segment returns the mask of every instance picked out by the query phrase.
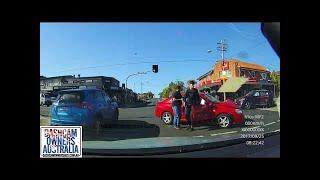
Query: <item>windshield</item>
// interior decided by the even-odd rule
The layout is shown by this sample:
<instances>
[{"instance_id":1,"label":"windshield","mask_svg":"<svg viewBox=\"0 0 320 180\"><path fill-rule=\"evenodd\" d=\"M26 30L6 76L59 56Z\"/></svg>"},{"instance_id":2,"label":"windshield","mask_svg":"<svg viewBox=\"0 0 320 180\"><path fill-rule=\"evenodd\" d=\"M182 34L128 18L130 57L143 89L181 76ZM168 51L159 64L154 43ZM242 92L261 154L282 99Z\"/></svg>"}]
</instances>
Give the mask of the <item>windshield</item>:
<instances>
[{"instance_id":1,"label":"windshield","mask_svg":"<svg viewBox=\"0 0 320 180\"><path fill-rule=\"evenodd\" d=\"M79 103L83 101L83 92L61 92L58 99L59 103Z\"/></svg>"},{"instance_id":2,"label":"windshield","mask_svg":"<svg viewBox=\"0 0 320 180\"><path fill-rule=\"evenodd\" d=\"M103 152L127 150L138 153L143 149L154 148L165 155L161 147L179 147L195 144L202 144L198 148L203 149L208 142L227 142L231 139L240 138L249 148L248 152L258 146L263 147L265 133L280 132L280 60L261 31L261 22L193 23L147 23L119 23L57 23L40 23L40 93L47 93L58 95L57 99L45 100L40 96L40 126L57 127L78 126L82 128L82 144L83 154L99 149ZM252 95L253 90L263 90L272 92L272 98L261 96L246 98L238 98L247 95ZM42 141L50 147L54 141L46 140ZM199 98L202 93L206 93L207 98ZM170 97L181 100L165 101ZM96 89L96 94L87 92ZM171 153L182 153L178 150L173 152Z\"/></svg>"},{"instance_id":3,"label":"windshield","mask_svg":"<svg viewBox=\"0 0 320 180\"><path fill-rule=\"evenodd\" d=\"M250 92L245 95L247 96L251 96L257 91L250 91Z\"/></svg>"},{"instance_id":4,"label":"windshield","mask_svg":"<svg viewBox=\"0 0 320 180\"><path fill-rule=\"evenodd\" d=\"M219 103L220 101L216 98L211 95L207 94L204 95L208 98L208 100L214 103Z\"/></svg>"}]
</instances>

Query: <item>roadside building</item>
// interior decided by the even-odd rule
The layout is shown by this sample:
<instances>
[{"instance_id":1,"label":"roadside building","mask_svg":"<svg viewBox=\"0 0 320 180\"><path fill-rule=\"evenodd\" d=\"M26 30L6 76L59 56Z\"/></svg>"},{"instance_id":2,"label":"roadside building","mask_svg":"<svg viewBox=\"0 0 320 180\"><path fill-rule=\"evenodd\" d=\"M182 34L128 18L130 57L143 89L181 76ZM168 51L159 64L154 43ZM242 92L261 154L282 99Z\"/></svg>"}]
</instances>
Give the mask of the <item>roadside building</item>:
<instances>
[{"instance_id":1,"label":"roadside building","mask_svg":"<svg viewBox=\"0 0 320 180\"><path fill-rule=\"evenodd\" d=\"M47 93L53 93L67 81L69 81L67 80L75 77L71 75L67 75L65 76L47 77L40 76L40 92Z\"/></svg>"},{"instance_id":2,"label":"roadside building","mask_svg":"<svg viewBox=\"0 0 320 180\"><path fill-rule=\"evenodd\" d=\"M59 87L55 88L60 90L64 89L77 88L95 88L105 90L106 93L111 97L117 96L121 96L122 89L119 87L119 83L120 84L118 80L112 77L98 76L93 76L89 77L80 77L76 78L74 77L69 79Z\"/></svg>"},{"instance_id":3,"label":"roadside building","mask_svg":"<svg viewBox=\"0 0 320 180\"><path fill-rule=\"evenodd\" d=\"M202 92L206 87L217 92L221 91L221 87L225 82L225 87L223 87L224 92L228 92L227 94L227 98L233 98L244 95L253 89L266 89L274 91L274 83L271 82L270 74L269 70L262 66L257 64L249 63L235 59L230 59L222 61L217 61L214 65L212 69L198 78L199 82L197 84L197 88ZM227 85L230 78L229 84L232 82L232 85ZM223 97L221 93L218 93L220 97Z\"/></svg>"},{"instance_id":4,"label":"roadside building","mask_svg":"<svg viewBox=\"0 0 320 180\"><path fill-rule=\"evenodd\" d=\"M40 92L42 92L56 95L58 91L63 90L69 89L86 88L95 88L104 90L108 95L120 104L124 104L125 92L126 90L120 87L120 82L116 79L112 77L101 76L81 77L80 76L76 77L71 75L65 75L67 76L45 77L40 77ZM137 94L128 89L128 96L129 102L134 102L137 98Z\"/></svg>"}]
</instances>

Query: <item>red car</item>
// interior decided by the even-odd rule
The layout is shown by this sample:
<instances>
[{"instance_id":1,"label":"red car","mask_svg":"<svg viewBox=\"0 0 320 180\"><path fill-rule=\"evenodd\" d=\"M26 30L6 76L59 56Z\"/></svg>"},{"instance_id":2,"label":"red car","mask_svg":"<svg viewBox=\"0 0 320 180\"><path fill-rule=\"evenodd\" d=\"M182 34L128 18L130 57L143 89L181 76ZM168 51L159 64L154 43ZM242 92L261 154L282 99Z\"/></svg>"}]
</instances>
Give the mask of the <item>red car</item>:
<instances>
[{"instance_id":1,"label":"red car","mask_svg":"<svg viewBox=\"0 0 320 180\"><path fill-rule=\"evenodd\" d=\"M192 116L194 124L202 122L209 122L213 121L217 123L220 127L224 128L229 127L234 124L243 124L244 120L244 116L242 111L239 106L232 101L228 100L221 102L212 96L211 95L207 95L203 93L199 93L201 102L200 105L193 105ZM155 109L155 116L163 120L164 124L171 124L173 120L172 97L166 99L157 103ZM186 108L182 107L181 112L181 124L186 124L185 109Z\"/></svg>"}]
</instances>

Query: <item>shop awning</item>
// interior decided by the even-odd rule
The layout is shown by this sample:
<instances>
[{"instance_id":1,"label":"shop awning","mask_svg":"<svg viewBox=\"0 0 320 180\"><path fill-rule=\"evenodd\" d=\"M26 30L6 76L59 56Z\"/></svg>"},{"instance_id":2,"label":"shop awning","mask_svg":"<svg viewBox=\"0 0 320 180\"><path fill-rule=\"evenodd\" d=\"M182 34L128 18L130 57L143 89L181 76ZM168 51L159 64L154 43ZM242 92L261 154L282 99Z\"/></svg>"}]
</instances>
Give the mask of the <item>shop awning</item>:
<instances>
[{"instance_id":1,"label":"shop awning","mask_svg":"<svg viewBox=\"0 0 320 180\"><path fill-rule=\"evenodd\" d=\"M248 79L247 78L237 77L233 77L231 78L230 78L222 85L218 91L219 92L236 92L242 85L246 83Z\"/></svg>"}]
</instances>

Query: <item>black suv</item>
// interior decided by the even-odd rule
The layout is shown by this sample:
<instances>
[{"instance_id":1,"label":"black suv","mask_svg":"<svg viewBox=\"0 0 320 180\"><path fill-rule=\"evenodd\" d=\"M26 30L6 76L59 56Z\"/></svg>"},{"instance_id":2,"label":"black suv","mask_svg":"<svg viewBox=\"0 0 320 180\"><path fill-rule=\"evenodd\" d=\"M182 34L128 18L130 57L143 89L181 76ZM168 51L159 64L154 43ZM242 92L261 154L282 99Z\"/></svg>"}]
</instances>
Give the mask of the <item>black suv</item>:
<instances>
[{"instance_id":1,"label":"black suv","mask_svg":"<svg viewBox=\"0 0 320 180\"><path fill-rule=\"evenodd\" d=\"M273 98L273 94L271 91L267 90L252 90L244 96L235 99L235 103L238 104L241 108L245 109L249 109L258 107L272 107L270 106L274 105Z\"/></svg>"}]
</instances>

